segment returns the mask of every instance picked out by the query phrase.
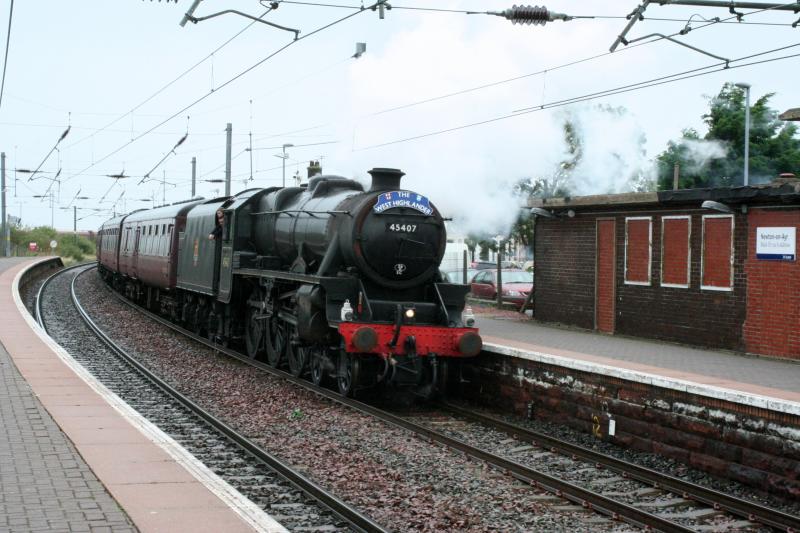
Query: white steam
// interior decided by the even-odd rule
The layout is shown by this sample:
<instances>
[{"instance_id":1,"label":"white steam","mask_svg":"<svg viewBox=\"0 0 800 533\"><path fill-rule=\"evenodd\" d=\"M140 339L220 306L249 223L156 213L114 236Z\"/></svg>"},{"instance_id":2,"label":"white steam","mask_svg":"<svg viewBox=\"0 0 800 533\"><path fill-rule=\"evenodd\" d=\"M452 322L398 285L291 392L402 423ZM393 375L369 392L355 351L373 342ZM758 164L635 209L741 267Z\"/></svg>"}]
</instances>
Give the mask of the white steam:
<instances>
[{"instance_id":1,"label":"white steam","mask_svg":"<svg viewBox=\"0 0 800 533\"><path fill-rule=\"evenodd\" d=\"M680 143L684 151L683 153L685 160L690 163L681 172L694 173L699 172L708 164L713 160L724 158L728 155L728 147L726 143L714 140L692 139L682 139Z\"/></svg>"},{"instance_id":2,"label":"white steam","mask_svg":"<svg viewBox=\"0 0 800 533\"><path fill-rule=\"evenodd\" d=\"M603 106L592 105L571 108L563 118L574 125L581 148L581 156L571 175L571 192L578 196L583 195L621 193L654 188L655 169L652 161L647 155L645 133L635 116L623 108L611 108Z\"/></svg>"}]
</instances>

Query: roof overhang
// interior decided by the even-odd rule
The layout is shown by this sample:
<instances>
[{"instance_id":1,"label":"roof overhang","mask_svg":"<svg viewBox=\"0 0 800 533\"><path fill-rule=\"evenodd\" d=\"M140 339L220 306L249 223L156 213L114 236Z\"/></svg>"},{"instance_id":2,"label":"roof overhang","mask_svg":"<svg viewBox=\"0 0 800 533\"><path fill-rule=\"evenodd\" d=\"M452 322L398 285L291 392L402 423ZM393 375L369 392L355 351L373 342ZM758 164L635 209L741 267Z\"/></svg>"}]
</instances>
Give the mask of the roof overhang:
<instances>
[{"instance_id":1,"label":"roof overhang","mask_svg":"<svg viewBox=\"0 0 800 533\"><path fill-rule=\"evenodd\" d=\"M528 207L536 207L554 210L566 210L571 209L578 212L589 209L632 209L654 207L666 208L672 206L700 205L704 200L711 200L739 204L767 204L777 202L781 204L800 204L800 180L792 180L784 183L773 183L753 186L671 190L655 192L629 193L553 198L532 198L528 200Z\"/></svg>"},{"instance_id":2,"label":"roof overhang","mask_svg":"<svg viewBox=\"0 0 800 533\"><path fill-rule=\"evenodd\" d=\"M786 121L800 121L800 108L792 108L779 115L779 119Z\"/></svg>"}]
</instances>

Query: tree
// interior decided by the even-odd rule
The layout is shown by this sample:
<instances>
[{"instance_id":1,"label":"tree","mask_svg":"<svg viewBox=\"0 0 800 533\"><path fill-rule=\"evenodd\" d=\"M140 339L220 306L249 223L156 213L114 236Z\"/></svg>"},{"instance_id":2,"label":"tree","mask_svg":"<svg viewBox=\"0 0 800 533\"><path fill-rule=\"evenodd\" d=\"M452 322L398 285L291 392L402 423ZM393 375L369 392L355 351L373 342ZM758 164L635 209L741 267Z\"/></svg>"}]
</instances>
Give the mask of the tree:
<instances>
[{"instance_id":1,"label":"tree","mask_svg":"<svg viewBox=\"0 0 800 533\"><path fill-rule=\"evenodd\" d=\"M685 129L680 140L669 142L666 150L658 156L659 189L672 189L674 163L679 163L681 168L680 188L687 188L738 185L743 183L745 110L745 91L727 82L716 97L710 99L710 110L703 118L709 132L702 138L695 130ZM778 113L767 105L774 93L769 93L758 99L751 107L750 151L749 168L751 183L766 182L783 172L800 172L800 140L796 137L797 125L784 123L777 118Z\"/></svg>"}]
</instances>

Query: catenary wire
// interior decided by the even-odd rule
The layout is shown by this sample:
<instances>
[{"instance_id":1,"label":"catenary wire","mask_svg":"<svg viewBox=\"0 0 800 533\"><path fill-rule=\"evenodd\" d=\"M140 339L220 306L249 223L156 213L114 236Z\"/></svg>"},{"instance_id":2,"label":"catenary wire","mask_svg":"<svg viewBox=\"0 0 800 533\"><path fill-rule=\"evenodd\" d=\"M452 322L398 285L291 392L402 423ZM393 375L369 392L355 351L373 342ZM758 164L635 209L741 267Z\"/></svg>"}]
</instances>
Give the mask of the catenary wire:
<instances>
[{"instance_id":1,"label":"catenary wire","mask_svg":"<svg viewBox=\"0 0 800 533\"><path fill-rule=\"evenodd\" d=\"M361 118L376 116L433 102L517 81L545 74L602 58L613 54L617 54L643 46L650 45L665 39L665 37L658 38L629 45L615 52L606 52L583 58L530 73L453 92L385 109L365 115ZM732 16L725 19L713 20L692 29L691 31L697 31L714 25L731 21L737 16ZM768 8L746 13L742 16L748 16L768 10ZM680 30L667 37L674 37L680 35ZM783 5L794 5L792 2ZM684 19L679 21L686 22ZM623 19L626 17L618 17Z\"/></svg>"},{"instance_id":2,"label":"catenary wire","mask_svg":"<svg viewBox=\"0 0 800 533\"><path fill-rule=\"evenodd\" d=\"M549 71L584 62L604 56L609 54L607 53L605 54L601 54L597 56L594 56L566 64L550 68L537 73L534 73L518 77L507 80L503 80L499 82L496 82L479 87L469 89L455 93L452 93L452 96L459 94L463 94L467 92L471 92L477 90L517 80L526 77L535 76L533 75L545 73ZM406 108L415 105L444 98L451 96L451 95L445 95L443 96L434 98L425 100L426 101L411 104L407 104L403 106L398 106L389 110L384 110L375 114L379 114L394 110ZM166 120L160 124L141 134L131 141L132 142L151 132L158 127L162 126L166 121L170 120L185 110L180 111ZM693 29L696 30L719 23L722 23L735 17L730 17L730 19L719 21L712 21L704 25ZM631 45L623 50L632 48L656 42L662 39L656 39L656 40L639 43ZM92 166L101 162L131 143L127 143L126 145L109 155L102 159L95 162ZM260 62L238 76L237 77L242 75L251 70L260 64ZM747 13L744 15L751 15L758 12L754 11L754 12ZM220 88L235 80L235 79L230 80ZM287 47L284 47L276 52L277 53L281 51ZM194 105L200 101L199 100L189 105ZM201 100L205 98L210 95L205 95ZM357 12L350 15L352 16L361 11L359 11ZM324 29L329 26L324 27L316 31ZM309 36L313 34L305 35L304 38ZM263 62L270 57L268 57L261 61ZM82 172L77 175L82 175L84 173ZM67 179L72 179L76 175ZM679 32L675 34L672 35L677 35ZM299 3L298 1L293 3ZM766 11L766 9L760 11ZM680 21L684 21L681 18Z\"/></svg>"},{"instance_id":3,"label":"catenary wire","mask_svg":"<svg viewBox=\"0 0 800 533\"><path fill-rule=\"evenodd\" d=\"M90 165L81 172L66 179L63 181L69 181L79 176L97 164L109 158L135 142L191 108L212 95L217 93L224 88L261 65L295 44L311 37L331 27L341 23L359 14L363 11L359 11L347 15L322 26L280 47L243 71L226 81L214 90L209 92L195 100L159 123L129 141ZM373 5L377 5L384 0L378 0L380 1ZM365 7L364 11L369 9Z\"/></svg>"},{"instance_id":4,"label":"catenary wire","mask_svg":"<svg viewBox=\"0 0 800 533\"><path fill-rule=\"evenodd\" d=\"M484 120L396 140L355 149L354 152L364 151L440 135L501 121L531 113L591 100L605 96L611 96L675 82L729 70L800 57L800 53L725 67L724 62L682 72L633 84L593 93L555 102L548 103ZM790 48L800 46L800 43L731 60L732 63ZM716 70L707 70L713 68Z\"/></svg>"},{"instance_id":5,"label":"catenary wire","mask_svg":"<svg viewBox=\"0 0 800 533\"><path fill-rule=\"evenodd\" d=\"M308 2L292 0L282 0L281 4L290 4L317 7L322 7L341 8L357 10L370 9L362 6L338 4L334 4L313 2ZM408 7L392 5L390 9L413 10L435 12L455 13L460 14L466 14L473 13L473 11L438 8Z\"/></svg>"},{"instance_id":6,"label":"catenary wire","mask_svg":"<svg viewBox=\"0 0 800 533\"><path fill-rule=\"evenodd\" d=\"M487 14L484 12L480 12L473 10L463 10L439 8L418 7L391 5L393 10L402 10L432 12L438 12L454 14ZM313 2L309 2L294 0L282 0L282 4L292 4L305 6L337 8L359 10L364 8L362 6ZM582 15L578 16L570 16L570 20L591 19L622 20L627 20L627 16L621 15ZM720 23L754 25L785 26L792 26L792 23L770 23L725 21ZM672 22L686 22L686 19L679 19L652 17L645 17L644 20ZM773 7L764 9L776 9Z\"/></svg>"},{"instance_id":7,"label":"catenary wire","mask_svg":"<svg viewBox=\"0 0 800 533\"><path fill-rule=\"evenodd\" d=\"M119 116L92 134L88 135L69 145L68 149L90 138L100 132L115 124L130 114L136 111L184 77L217 53L247 30L257 22L252 20L250 23L224 42L203 58L198 61L175 78L163 86L144 100L125 113ZM269 8L257 18L261 19L273 9Z\"/></svg>"}]
</instances>

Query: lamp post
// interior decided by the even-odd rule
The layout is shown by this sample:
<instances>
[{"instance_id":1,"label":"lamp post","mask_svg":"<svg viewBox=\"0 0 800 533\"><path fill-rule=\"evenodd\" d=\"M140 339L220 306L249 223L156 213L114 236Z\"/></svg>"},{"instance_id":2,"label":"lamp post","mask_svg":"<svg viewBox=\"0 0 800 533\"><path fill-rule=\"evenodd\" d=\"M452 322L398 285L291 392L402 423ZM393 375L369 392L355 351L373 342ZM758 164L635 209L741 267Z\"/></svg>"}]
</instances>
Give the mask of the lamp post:
<instances>
[{"instance_id":1,"label":"lamp post","mask_svg":"<svg viewBox=\"0 0 800 533\"><path fill-rule=\"evenodd\" d=\"M282 144L282 156L280 156L282 159L282 186L285 187L285 172L286 160L288 157L286 153L286 148L295 146L292 143Z\"/></svg>"},{"instance_id":2,"label":"lamp post","mask_svg":"<svg viewBox=\"0 0 800 533\"><path fill-rule=\"evenodd\" d=\"M750 114L750 92L751 84L741 82L734 85L745 90L745 122L744 145L744 163L743 186L749 186L749 146Z\"/></svg>"}]
</instances>

